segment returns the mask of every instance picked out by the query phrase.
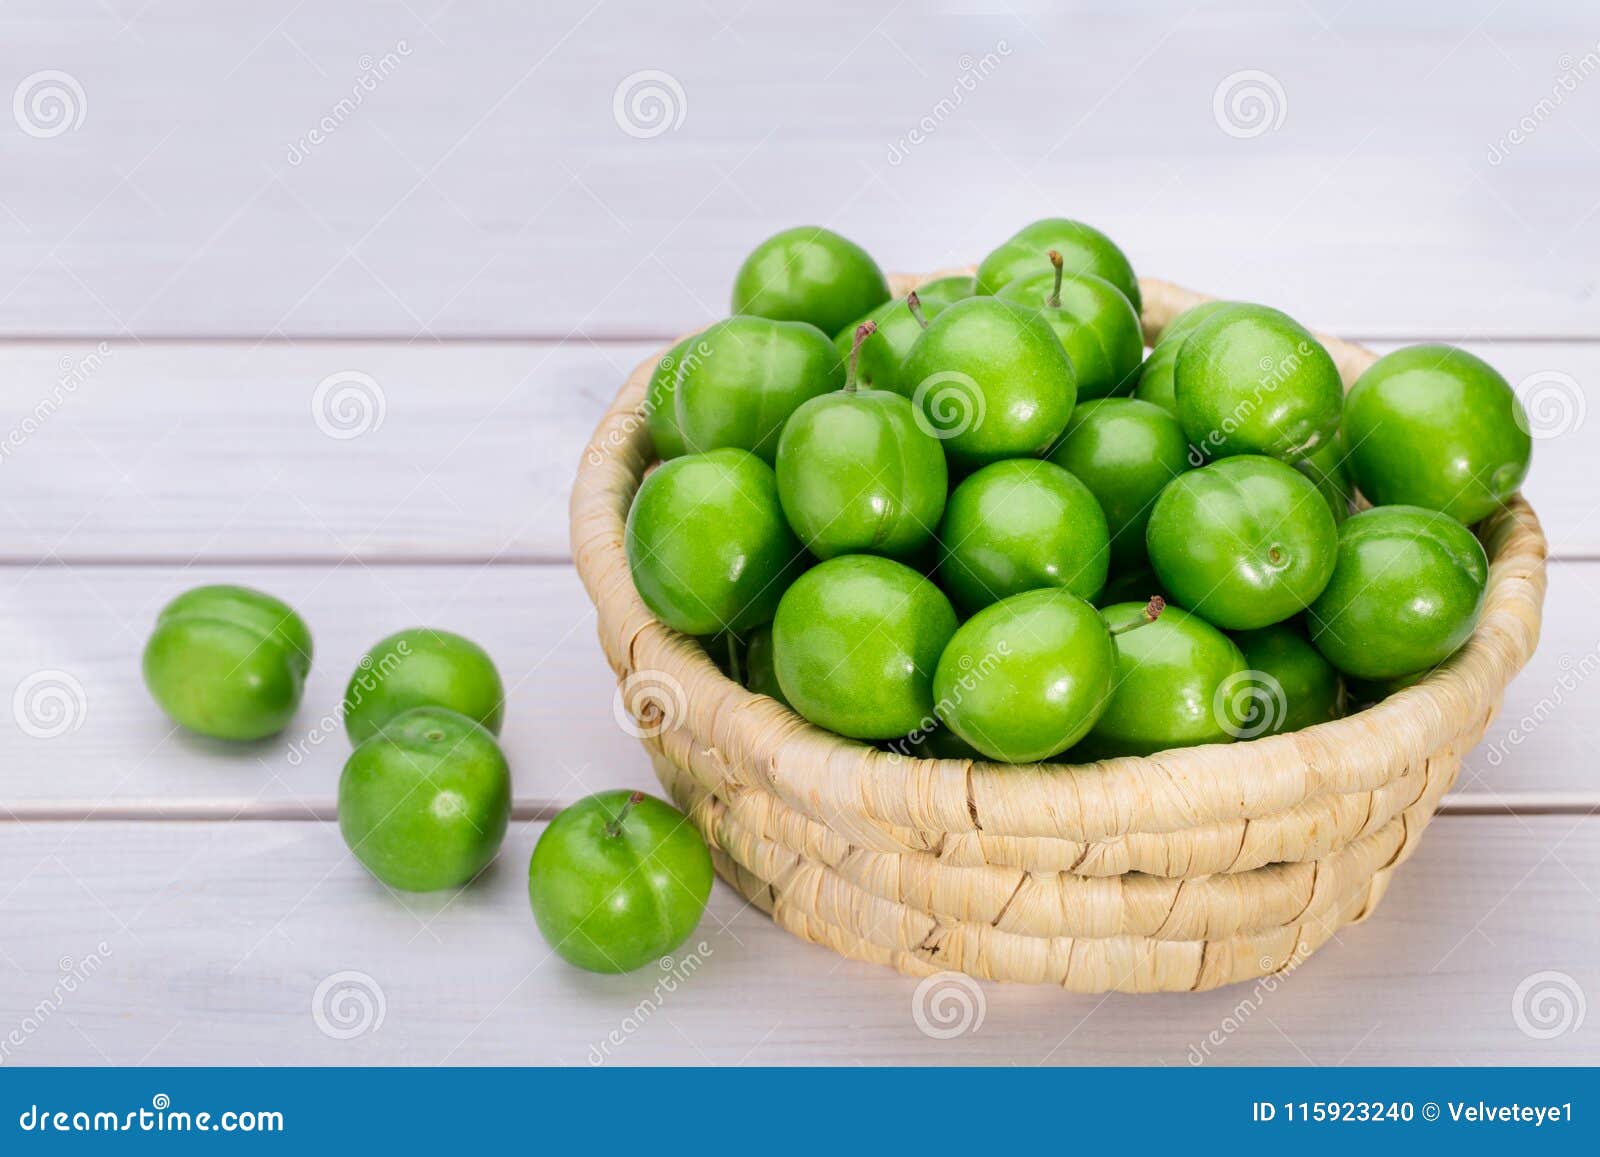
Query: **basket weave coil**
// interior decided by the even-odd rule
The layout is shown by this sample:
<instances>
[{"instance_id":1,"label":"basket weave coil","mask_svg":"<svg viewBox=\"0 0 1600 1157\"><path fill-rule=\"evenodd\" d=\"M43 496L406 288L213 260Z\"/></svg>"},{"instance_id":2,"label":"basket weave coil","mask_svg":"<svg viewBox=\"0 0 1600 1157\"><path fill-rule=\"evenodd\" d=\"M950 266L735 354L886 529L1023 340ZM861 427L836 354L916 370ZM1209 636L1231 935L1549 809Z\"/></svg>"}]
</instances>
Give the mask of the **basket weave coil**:
<instances>
[{"instance_id":1,"label":"basket weave coil","mask_svg":"<svg viewBox=\"0 0 1600 1157\"><path fill-rule=\"evenodd\" d=\"M572 545L578 570L597 611L600 641L624 691L644 689L642 740L662 785L705 835L720 875L790 932L844 954L921 976L954 969L978 978L1054 984L1074 992L1202 990L1294 967L1342 926L1371 913L1500 705L1505 686L1535 650L1544 591L1546 543L1535 514L1519 495L1477 528L1492 563L1483 614L1470 642L1427 679L1355 715L1290 734L1083 765L1010 765L901 757L829 733L723 676L698 643L658 622L636 593L623 548L626 513L653 455L641 408L655 356L632 372L586 448L571 500ZM1162 281L1143 279L1144 327L1151 342L1175 316L1208 298ZM1348 387L1377 357L1359 345L1320 335ZM927 279L898 277L896 294Z\"/></svg>"}]
</instances>

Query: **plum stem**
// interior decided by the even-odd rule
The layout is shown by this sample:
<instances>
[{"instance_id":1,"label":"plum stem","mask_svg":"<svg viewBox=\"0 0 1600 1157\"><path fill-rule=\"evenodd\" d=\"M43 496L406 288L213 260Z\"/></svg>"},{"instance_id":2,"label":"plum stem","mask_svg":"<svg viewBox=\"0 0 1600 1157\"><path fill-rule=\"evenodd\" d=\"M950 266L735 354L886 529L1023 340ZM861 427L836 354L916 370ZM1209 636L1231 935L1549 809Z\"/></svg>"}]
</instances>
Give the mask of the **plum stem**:
<instances>
[{"instance_id":1,"label":"plum stem","mask_svg":"<svg viewBox=\"0 0 1600 1157\"><path fill-rule=\"evenodd\" d=\"M1150 598L1138 620L1120 627L1109 628L1110 635L1117 636L1140 628L1155 622L1166 608L1166 602L1162 596L1157 595Z\"/></svg>"},{"instance_id":2,"label":"plum stem","mask_svg":"<svg viewBox=\"0 0 1600 1157\"><path fill-rule=\"evenodd\" d=\"M906 303L912 315L924 331L928 328L929 323L923 312L920 297L914 290L907 294Z\"/></svg>"},{"instance_id":3,"label":"plum stem","mask_svg":"<svg viewBox=\"0 0 1600 1157\"><path fill-rule=\"evenodd\" d=\"M606 825L604 829L606 836L613 838L621 837L623 823L633 808L645 798L643 791L634 791L624 803L617 813Z\"/></svg>"},{"instance_id":4,"label":"plum stem","mask_svg":"<svg viewBox=\"0 0 1600 1157\"><path fill-rule=\"evenodd\" d=\"M1064 269L1064 264L1062 256L1059 251L1053 249L1048 251L1047 255L1054 269L1054 282L1052 291L1046 303L1050 308L1059 308L1061 304L1061 291Z\"/></svg>"},{"instance_id":5,"label":"plum stem","mask_svg":"<svg viewBox=\"0 0 1600 1157\"><path fill-rule=\"evenodd\" d=\"M856 328L851 349L844 392L855 393L858 388L858 375L860 351L865 340L877 331L877 324L869 320L862 323Z\"/></svg>"}]
</instances>

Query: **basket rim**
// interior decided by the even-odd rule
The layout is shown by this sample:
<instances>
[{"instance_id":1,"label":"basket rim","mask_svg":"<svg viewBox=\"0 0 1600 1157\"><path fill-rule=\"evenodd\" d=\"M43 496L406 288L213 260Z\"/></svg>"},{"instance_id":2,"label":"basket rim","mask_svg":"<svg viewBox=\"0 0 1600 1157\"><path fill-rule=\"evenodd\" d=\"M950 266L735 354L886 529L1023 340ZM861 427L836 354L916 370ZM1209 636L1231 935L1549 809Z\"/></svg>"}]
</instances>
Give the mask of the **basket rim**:
<instances>
[{"instance_id":1,"label":"basket rim","mask_svg":"<svg viewBox=\"0 0 1600 1157\"><path fill-rule=\"evenodd\" d=\"M570 503L573 561L598 614L602 643L619 678L646 670L659 671L682 687L682 717L644 741L665 751L663 737L680 730L719 756L731 786L770 790L799 811L837 828L860 822L919 830L1095 840L1275 814L1323 794L1371 792L1492 718L1508 681L1529 659L1537 643L1545 582L1546 541L1536 515L1519 493L1477 527L1492 564L1483 612L1470 641L1425 679L1361 712L1285 735L1079 764L1016 765L896 755L828 732L723 676L698 644L657 620L639 598L626 562L623 528L632 496L654 456L641 410L646 386L662 350L637 365L600 421L580 461ZM1213 298L1157 279L1141 278L1146 339L1153 342L1178 313ZM1319 333L1348 387L1379 355L1357 344ZM971 269L891 278L897 294L926 279Z\"/></svg>"}]
</instances>

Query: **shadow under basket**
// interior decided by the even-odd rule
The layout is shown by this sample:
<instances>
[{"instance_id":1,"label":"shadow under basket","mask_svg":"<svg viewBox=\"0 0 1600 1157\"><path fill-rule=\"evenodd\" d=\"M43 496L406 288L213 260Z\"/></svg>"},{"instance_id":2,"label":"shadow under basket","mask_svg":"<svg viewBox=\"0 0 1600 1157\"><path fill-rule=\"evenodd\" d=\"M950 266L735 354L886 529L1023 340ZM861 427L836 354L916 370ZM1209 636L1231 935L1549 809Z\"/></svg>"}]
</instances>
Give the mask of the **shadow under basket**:
<instances>
[{"instance_id":1,"label":"shadow under basket","mask_svg":"<svg viewBox=\"0 0 1600 1157\"><path fill-rule=\"evenodd\" d=\"M1010 765L897 756L825 731L723 676L697 642L662 625L638 598L625 556L624 527L630 503L653 455L641 408L655 357L632 372L585 451L571 500L571 541L578 570L597 611L600 641L630 703L647 702L642 740L662 785L705 835L720 875L790 932L853 958L887 964L916 976L954 969L978 978L1053 984L1075 992L1201 990L1294 968L1341 927L1371 913L1501 704L1505 686L1536 648L1545 583L1546 543L1534 511L1519 496L1476 528L1492 563L1483 615L1469 643L1428 678L1357 714L1291 734L1081 765ZM1142 281L1147 341L1204 296L1148 278ZM1348 386L1377 356L1357 345L1320 335ZM926 279L898 277L897 294Z\"/></svg>"}]
</instances>

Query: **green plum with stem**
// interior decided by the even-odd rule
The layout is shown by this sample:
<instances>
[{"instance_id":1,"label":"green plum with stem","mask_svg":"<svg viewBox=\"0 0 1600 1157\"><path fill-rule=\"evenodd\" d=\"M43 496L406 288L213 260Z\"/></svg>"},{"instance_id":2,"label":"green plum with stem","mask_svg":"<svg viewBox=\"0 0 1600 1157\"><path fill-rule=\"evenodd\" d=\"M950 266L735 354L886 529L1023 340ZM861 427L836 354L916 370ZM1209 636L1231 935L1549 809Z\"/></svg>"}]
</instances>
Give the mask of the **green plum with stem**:
<instances>
[{"instance_id":1,"label":"green plum with stem","mask_svg":"<svg viewBox=\"0 0 1600 1157\"><path fill-rule=\"evenodd\" d=\"M677 429L686 450L699 453L727 447L751 451L771 465L781 429L796 409L808 399L837 390L844 384L844 368L828 335L808 323L737 315L714 324L695 339L693 357L684 357L676 374L675 413Z\"/></svg>"},{"instance_id":2,"label":"green plum with stem","mask_svg":"<svg viewBox=\"0 0 1600 1157\"><path fill-rule=\"evenodd\" d=\"M913 345L927 327L930 318L942 311L948 303L924 300L915 290L904 297L893 299L839 333L834 342L840 358L848 364L852 357L856 357L858 386L895 391L909 398L912 392L903 381L902 369ZM869 323L874 326L874 335L857 349L856 336L860 326Z\"/></svg>"},{"instance_id":3,"label":"green plum with stem","mask_svg":"<svg viewBox=\"0 0 1600 1157\"><path fill-rule=\"evenodd\" d=\"M933 318L912 347L902 369L902 392L908 391L923 415L925 429L942 440L952 465L964 471L1007 458L1037 456L1053 445L1065 426L1077 397L1074 367L1050 326L1033 311L993 297L974 297L953 303Z\"/></svg>"},{"instance_id":4,"label":"green plum with stem","mask_svg":"<svg viewBox=\"0 0 1600 1157\"><path fill-rule=\"evenodd\" d=\"M639 791L612 790L585 797L560 812L541 835L529 862L528 896L537 925L554 952L575 967L598 973L623 973L662 961L690 937L703 915L715 874L705 842L687 816L669 804Z\"/></svg>"},{"instance_id":5,"label":"green plum with stem","mask_svg":"<svg viewBox=\"0 0 1600 1157\"><path fill-rule=\"evenodd\" d=\"M1138 281L1126 256L1104 233L1084 223L1064 218L1050 218L1033 222L1023 228L984 258L976 273L976 293L994 295L1012 281L1036 274L1038 255L1052 249L1061 254L1068 273L1093 275L1108 281L1122 293L1138 312L1142 312L1142 297Z\"/></svg>"},{"instance_id":6,"label":"green plum with stem","mask_svg":"<svg viewBox=\"0 0 1600 1157\"><path fill-rule=\"evenodd\" d=\"M890 287L881 269L863 248L833 231L813 225L787 229L763 241L750 253L736 274L732 297L732 312L786 321L805 321L830 336L890 299Z\"/></svg>"},{"instance_id":7,"label":"green plum with stem","mask_svg":"<svg viewBox=\"0 0 1600 1157\"><path fill-rule=\"evenodd\" d=\"M823 560L847 553L874 553L904 559L933 538L948 494L947 463L941 443L921 427L918 413L907 398L887 390L858 388L857 366L864 345L877 331L869 320L857 328L845 385L837 393L816 397L800 406L782 430L776 460L777 492L790 525L810 552Z\"/></svg>"},{"instance_id":8,"label":"green plum with stem","mask_svg":"<svg viewBox=\"0 0 1600 1157\"><path fill-rule=\"evenodd\" d=\"M1057 334L1075 369L1078 399L1100 398L1131 391L1144 351L1140 316L1122 292L1109 282L1091 274L1064 275L1063 256L1055 249L1046 254L1054 272L1013 280L999 291L998 297L1037 309Z\"/></svg>"}]
</instances>

